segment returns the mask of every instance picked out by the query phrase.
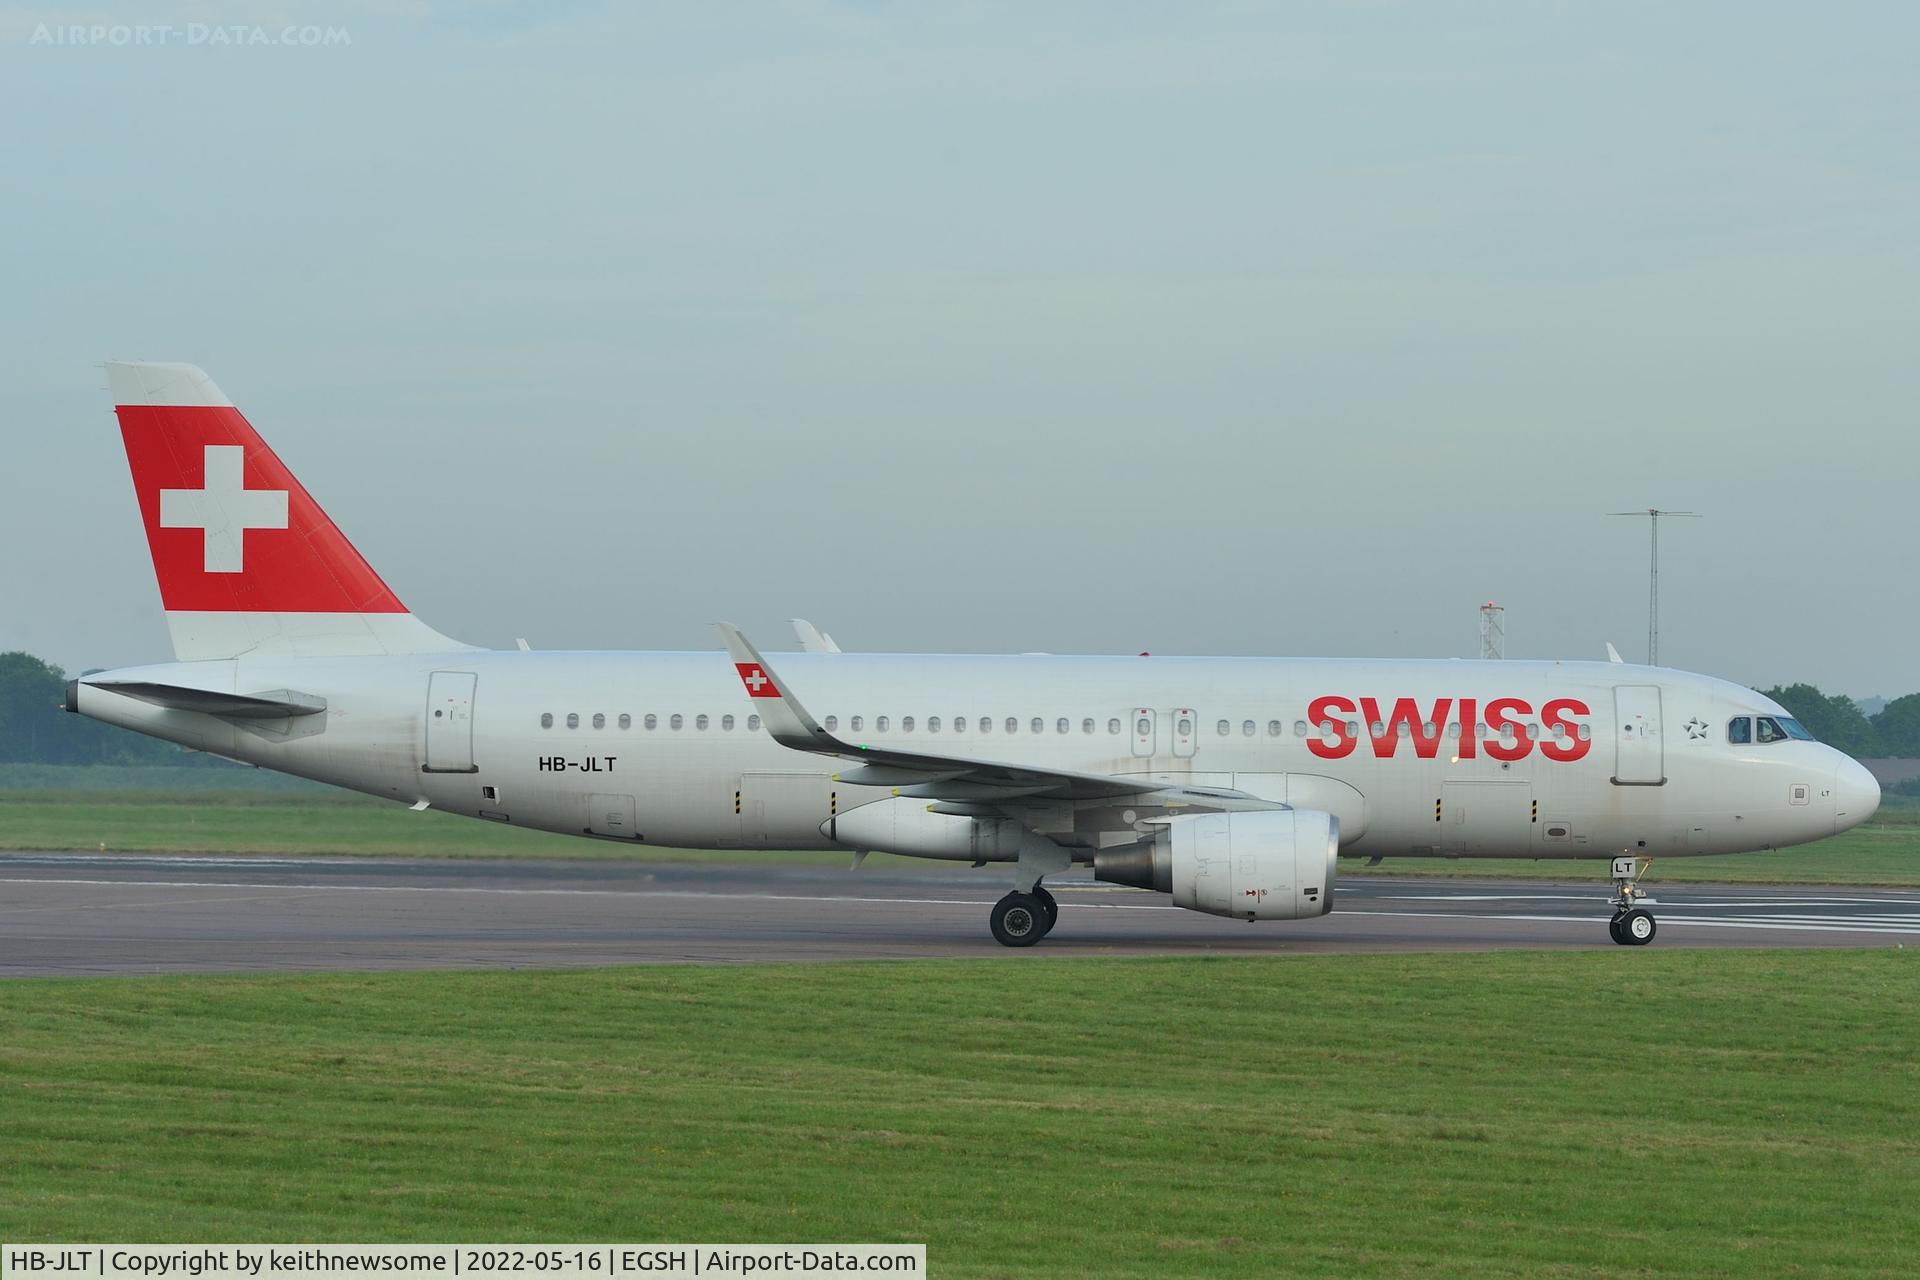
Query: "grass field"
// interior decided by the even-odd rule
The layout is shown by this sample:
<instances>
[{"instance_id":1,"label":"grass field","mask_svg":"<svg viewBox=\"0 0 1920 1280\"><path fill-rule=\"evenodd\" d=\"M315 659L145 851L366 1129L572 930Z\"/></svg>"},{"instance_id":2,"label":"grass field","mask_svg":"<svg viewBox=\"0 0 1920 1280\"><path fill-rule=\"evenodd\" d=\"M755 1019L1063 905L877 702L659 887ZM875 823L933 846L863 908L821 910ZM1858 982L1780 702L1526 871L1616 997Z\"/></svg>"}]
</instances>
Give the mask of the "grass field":
<instances>
[{"instance_id":1,"label":"grass field","mask_svg":"<svg viewBox=\"0 0 1920 1280\"><path fill-rule=\"evenodd\" d=\"M431 811L416 814L396 804L251 770L25 770L0 768L0 849L73 850L127 852L509 858L627 859L842 863L843 853L696 852L586 840L491 824ZM1775 853L1664 860L1656 863L1655 881L1920 885L1920 801L1890 798L1872 823L1834 839ZM1580 861L1388 859L1377 869L1348 858L1340 873L1605 880L1605 860ZM873 865L920 867L939 864L881 857Z\"/></svg>"},{"instance_id":2,"label":"grass field","mask_svg":"<svg viewBox=\"0 0 1920 1280\"><path fill-rule=\"evenodd\" d=\"M1626 952L1243 960L946 962L522 973L12 981L0 989L0 1240L541 1240L926 1241L938 1276L1910 1276L1920 1252L1920 956L1900 952Z\"/></svg>"}]
</instances>

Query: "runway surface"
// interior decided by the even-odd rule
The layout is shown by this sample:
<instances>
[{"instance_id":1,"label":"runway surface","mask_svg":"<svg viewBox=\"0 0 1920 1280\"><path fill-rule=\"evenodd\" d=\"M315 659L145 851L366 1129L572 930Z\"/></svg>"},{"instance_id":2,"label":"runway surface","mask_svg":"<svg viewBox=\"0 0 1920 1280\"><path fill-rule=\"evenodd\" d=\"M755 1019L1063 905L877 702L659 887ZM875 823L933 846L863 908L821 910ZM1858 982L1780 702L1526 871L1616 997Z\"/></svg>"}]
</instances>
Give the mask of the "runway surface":
<instances>
[{"instance_id":1,"label":"runway surface","mask_svg":"<svg viewBox=\"0 0 1920 1280\"><path fill-rule=\"evenodd\" d=\"M186 857L0 854L0 976L440 968L506 968L658 963L733 963L966 956L1011 961L1091 955L1223 955L1609 947L1605 886L1532 881L1345 878L1337 883L1334 914L1317 920L1247 924L1180 910L1163 895L1093 884L1082 875L1050 881L1062 905L1059 926L1039 947L1016 951L998 946L987 933L987 909L1005 891L1006 869L853 872L816 866ZM1920 891L1792 887L1654 886L1659 947L1872 947L1920 942Z\"/></svg>"}]
</instances>

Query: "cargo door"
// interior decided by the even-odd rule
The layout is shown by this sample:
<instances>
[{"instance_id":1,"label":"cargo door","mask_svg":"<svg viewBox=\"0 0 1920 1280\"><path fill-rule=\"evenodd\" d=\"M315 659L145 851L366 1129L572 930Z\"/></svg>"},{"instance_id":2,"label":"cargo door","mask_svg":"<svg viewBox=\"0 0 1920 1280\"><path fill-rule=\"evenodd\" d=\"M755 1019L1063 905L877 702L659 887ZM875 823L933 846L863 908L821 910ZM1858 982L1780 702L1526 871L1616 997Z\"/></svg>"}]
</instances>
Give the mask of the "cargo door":
<instances>
[{"instance_id":1,"label":"cargo door","mask_svg":"<svg viewBox=\"0 0 1920 1280\"><path fill-rule=\"evenodd\" d=\"M796 849L821 847L827 842L821 828L834 817L837 804L836 786L826 775L809 773L747 773L740 775L737 804L740 821L740 844L748 848Z\"/></svg>"},{"instance_id":2,"label":"cargo door","mask_svg":"<svg viewBox=\"0 0 1920 1280\"><path fill-rule=\"evenodd\" d=\"M637 838L634 822L635 802L631 795L609 794L593 794L589 798L588 831L594 835L628 839Z\"/></svg>"},{"instance_id":3,"label":"cargo door","mask_svg":"<svg viewBox=\"0 0 1920 1280\"><path fill-rule=\"evenodd\" d=\"M429 695L425 721L425 760L423 771L433 773L472 773L477 771L473 758L473 735L472 716L477 676L470 672L437 671L430 674Z\"/></svg>"},{"instance_id":4,"label":"cargo door","mask_svg":"<svg viewBox=\"0 0 1920 1280\"><path fill-rule=\"evenodd\" d=\"M1616 743L1616 766L1612 780L1617 785L1661 785L1665 783L1660 690L1657 686L1616 686L1615 691L1616 713L1614 723Z\"/></svg>"},{"instance_id":5,"label":"cargo door","mask_svg":"<svg viewBox=\"0 0 1920 1280\"><path fill-rule=\"evenodd\" d=\"M1532 784L1524 781L1444 781L1437 815L1441 854L1484 856L1523 856L1529 854L1533 821Z\"/></svg>"}]
</instances>

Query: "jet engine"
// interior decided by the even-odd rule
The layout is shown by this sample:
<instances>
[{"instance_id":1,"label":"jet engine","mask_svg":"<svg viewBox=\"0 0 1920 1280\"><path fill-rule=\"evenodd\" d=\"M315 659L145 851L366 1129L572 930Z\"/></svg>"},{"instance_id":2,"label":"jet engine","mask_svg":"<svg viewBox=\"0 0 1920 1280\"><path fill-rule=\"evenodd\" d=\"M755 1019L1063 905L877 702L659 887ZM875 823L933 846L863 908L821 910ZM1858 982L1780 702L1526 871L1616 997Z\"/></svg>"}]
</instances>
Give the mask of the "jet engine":
<instances>
[{"instance_id":1,"label":"jet engine","mask_svg":"<svg viewBox=\"0 0 1920 1280\"><path fill-rule=\"evenodd\" d=\"M1095 853L1094 868L1098 880L1169 892L1178 906L1221 916L1251 920L1301 919L1326 915L1331 909L1339 835L1339 820L1326 812L1304 809L1187 815L1162 821L1150 844Z\"/></svg>"}]
</instances>

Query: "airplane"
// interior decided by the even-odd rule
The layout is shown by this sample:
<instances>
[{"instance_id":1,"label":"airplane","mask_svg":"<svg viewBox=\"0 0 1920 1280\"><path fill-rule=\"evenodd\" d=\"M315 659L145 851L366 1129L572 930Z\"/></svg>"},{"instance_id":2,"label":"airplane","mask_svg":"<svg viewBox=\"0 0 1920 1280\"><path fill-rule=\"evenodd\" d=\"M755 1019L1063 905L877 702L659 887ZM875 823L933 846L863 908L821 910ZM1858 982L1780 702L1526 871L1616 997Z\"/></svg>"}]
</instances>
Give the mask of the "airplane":
<instances>
[{"instance_id":1,"label":"airplane","mask_svg":"<svg viewBox=\"0 0 1920 1280\"><path fill-rule=\"evenodd\" d=\"M1040 943L1059 917L1045 878L1085 865L1099 881L1167 893L1179 907L1244 921L1313 919L1333 910L1337 858L1611 859L1613 941L1644 946L1657 932L1642 879L1656 858L1780 849L1851 829L1876 812L1880 788L1865 767L1814 738L1775 701L1721 678L1619 662L1080 656L845 653L809 624L795 623L805 651L771 661L734 625L718 624L724 652L559 652L481 649L446 637L409 611L214 383L193 365L115 361L106 367L176 661L89 674L67 684L65 709L209 753L427 809L607 841L691 849L844 849L1001 867L1012 882L988 917L992 937L1012 948Z\"/></svg>"}]
</instances>

